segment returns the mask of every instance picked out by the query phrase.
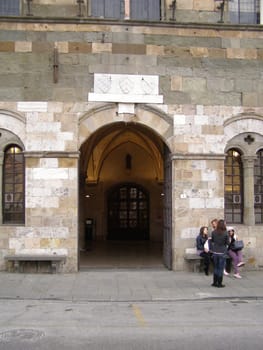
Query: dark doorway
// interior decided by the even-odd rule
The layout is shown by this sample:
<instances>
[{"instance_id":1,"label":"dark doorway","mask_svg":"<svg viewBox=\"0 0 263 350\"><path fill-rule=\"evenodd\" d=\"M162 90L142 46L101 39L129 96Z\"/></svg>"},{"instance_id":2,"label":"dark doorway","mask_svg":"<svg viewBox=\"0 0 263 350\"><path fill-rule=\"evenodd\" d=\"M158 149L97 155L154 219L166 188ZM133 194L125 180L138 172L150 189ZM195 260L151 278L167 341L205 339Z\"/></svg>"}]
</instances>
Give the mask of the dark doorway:
<instances>
[{"instance_id":1,"label":"dark doorway","mask_svg":"<svg viewBox=\"0 0 263 350\"><path fill-rule=\"evenodd\" d=\"M107 239L112 240L149 240L149 196L147 191L142 187L133 183L126 183L124 184L120 184L114 187L108 194L108 232Z\"/></svg>"}]
</instances>

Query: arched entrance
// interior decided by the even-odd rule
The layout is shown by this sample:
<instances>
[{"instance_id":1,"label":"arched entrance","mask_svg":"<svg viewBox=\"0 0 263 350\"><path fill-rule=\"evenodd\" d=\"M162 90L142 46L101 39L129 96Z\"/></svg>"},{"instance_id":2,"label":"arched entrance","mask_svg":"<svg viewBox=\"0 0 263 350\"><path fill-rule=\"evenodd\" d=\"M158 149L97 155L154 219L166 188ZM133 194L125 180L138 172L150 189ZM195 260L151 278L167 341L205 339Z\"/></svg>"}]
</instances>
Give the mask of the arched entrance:
<instances>
[{"instance_id":1,"label":"arched entrance","mask_svg":"<svg viewBox=\"0 0 263 350\"><path fill-rule=\"evenodd\" d=\"M144 125L132 122L114 122L96 129L82 144L80 151L80 225L79 239L80 255L79 265L81 269L92 267L112 267L112 258L117 257L119 267L126 267L125 262L121 262L120 256L129 258L129 267L155 267L166 266L171 269L171 257L167 258L167 254L171 256L171 224L171 216L163 215L167 208L167 203L172 203L166 200L172 195L168 193L164 196L165 189L172 187L164 184L166 159L169 154L168 148L160 136L154 131ZM86 223L91 223L92 227L87 227ZM109 251L112 247L113 251Z\"/></svg>"}]
</instances>

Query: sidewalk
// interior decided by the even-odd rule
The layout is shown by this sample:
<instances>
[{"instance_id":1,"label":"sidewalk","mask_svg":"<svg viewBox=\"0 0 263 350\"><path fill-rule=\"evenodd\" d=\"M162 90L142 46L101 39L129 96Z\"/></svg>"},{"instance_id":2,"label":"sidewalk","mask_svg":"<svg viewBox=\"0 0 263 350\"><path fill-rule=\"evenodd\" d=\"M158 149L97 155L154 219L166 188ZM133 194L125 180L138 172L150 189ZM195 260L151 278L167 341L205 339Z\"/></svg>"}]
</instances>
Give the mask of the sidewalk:
<instances>
[{"instance_id":1,"label":"sidewalk","mask_svg":"<svg viewBox=\"0 0 263 350\"><path fill-rule=\"evenodd\" d=\"M176 272L166 270L148 269L131 270L125 269L105 269L103 270L94 270L69 274L18 274L14 273L0 272L0 300L7 299L50 300L81 301L79 302L96 301L174 301L216 299L220 298L233 299L263 299L263 271L247 271L243 273L243 277L240 281L232 277L224 277L225 288L219 288L211 287L212 275L206 276L200 273Z\"/></svg>"}]
</instances>

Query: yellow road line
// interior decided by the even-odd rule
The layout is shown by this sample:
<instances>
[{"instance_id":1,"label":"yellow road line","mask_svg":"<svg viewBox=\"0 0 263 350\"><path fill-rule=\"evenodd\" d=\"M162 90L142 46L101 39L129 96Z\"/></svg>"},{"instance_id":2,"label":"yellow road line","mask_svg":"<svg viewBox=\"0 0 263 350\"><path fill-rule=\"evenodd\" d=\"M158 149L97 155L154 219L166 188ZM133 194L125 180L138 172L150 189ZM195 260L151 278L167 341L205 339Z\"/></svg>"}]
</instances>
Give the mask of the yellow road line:
<instances>
[{"instance_id":1,"label":"yellow road line","mask_svg":"<svg viewBox=\"0 0 263 350\"><path fill-rule=\"evenodd\" d=\"M133 304L132 306L133 312L140 326L144 327L146 326L146 322L141 311L139 307Z\"/></svg>"}]
</instances>

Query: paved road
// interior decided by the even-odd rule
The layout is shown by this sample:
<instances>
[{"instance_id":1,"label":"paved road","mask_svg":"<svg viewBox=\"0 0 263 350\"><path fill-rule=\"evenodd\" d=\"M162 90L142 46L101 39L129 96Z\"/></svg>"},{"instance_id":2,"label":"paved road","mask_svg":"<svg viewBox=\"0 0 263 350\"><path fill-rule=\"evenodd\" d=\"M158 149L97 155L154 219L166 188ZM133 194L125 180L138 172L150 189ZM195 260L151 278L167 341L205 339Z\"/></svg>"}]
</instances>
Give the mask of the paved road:
<instances>
[{"instance_id":1,"label":"paved road","mask_svg":"<svg viewBox=\"0 0 263 350\"><path fill-rule=\"evenodd\" d=\"M74 274L57 275L0 273L0 350L83 350L145 350L193 350L205 349L212 350L262 350L263 338L262 326L263 320L263 271L242 271L242 281L231 277L224 278L226 287L221 289L209 286L213 277L198 273L175 272L164 270L122 270L114 269L82 272Z\"/></svg>"},{"instance_id":2,"label":"paved road","mask_svg":"<svg viewBox=\"0 0 263 350\"><path fill-rule=\"evenodd\" d=\"M194 349L223 350L227 349L236 350L262 350L263 336L262 328L263 314L263 302L258 300L216 300L136 302L89 302L22 300L1 300L0 305L0 313L1 317L0 326L0 350L55 350L59 349L68 350L74 349L97 350L171 350L182 349L189 350Z\"/></svg>"}]
</instances>

